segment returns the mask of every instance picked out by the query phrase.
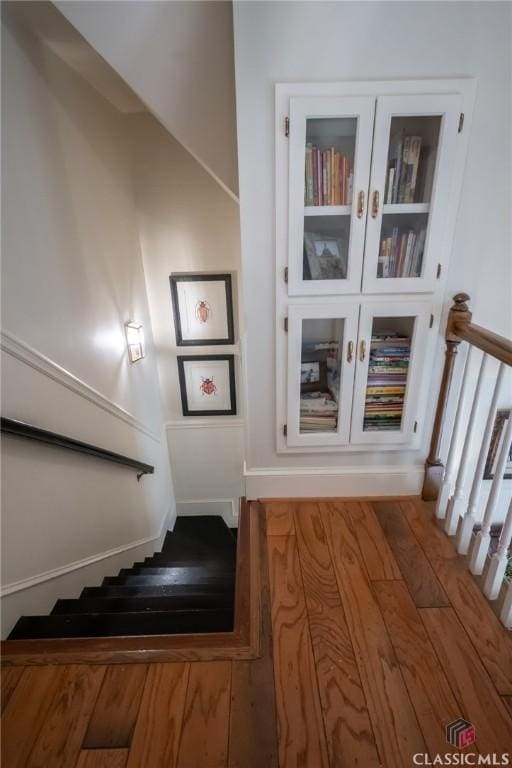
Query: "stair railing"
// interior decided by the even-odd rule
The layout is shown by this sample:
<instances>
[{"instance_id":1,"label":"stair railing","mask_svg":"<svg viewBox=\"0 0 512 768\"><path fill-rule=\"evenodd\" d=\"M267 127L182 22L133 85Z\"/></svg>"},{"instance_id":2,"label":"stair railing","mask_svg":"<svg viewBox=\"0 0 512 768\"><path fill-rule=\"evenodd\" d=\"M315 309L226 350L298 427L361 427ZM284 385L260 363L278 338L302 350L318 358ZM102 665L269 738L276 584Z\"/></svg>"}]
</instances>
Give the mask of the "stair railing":
<instances>
[{"instance_id":1,"label":"stair railing","mask_svg":"<svg viewBox=\"0 0 512 768\"><path fill-rule=\"evenodd\" d=\"M154 474L154 466L126 456L50 431L35 426L21 421L1 416L0 423L0 429L1 433L44 443L56 447L74 451L131 468L136 470L138 481L144 474Z\"/></svg>"},{"instance_id":2,"label":"stair railing","mask_svg":"<svg viewBox=\"0 0 512 768\"><path fill-rule=\"evenodd\" d=\"M446 535L455 536L457 551L462 555L468 555L468 567L474 575L486 574L482 582L484 594L491 600L503 597L500 615L502 623L508 628L512 628L512 578L506 578L507 565L512 562L509 552L512 541L512 491L505 520L502 526L496 551L491 553L491 533L498 501L502 493L505 467L510 458L512 438L512 409L506 414L502 434L494 463L491 487L484 507L482 496L482 484L493 434L500 396L503 390L507 367L512 367L512 342L471 322L471 313L468 307L469 296L463 292L453 297L454 303L450 310L446 330L446 353L429 452L426 462L422 496L425 500L436 501L436 517L443 521ZM468 349L458 392L454 386L454 368L459 345L467 342ZM481 415L485 406L486 383L493 367L493 360L499 361L492 395L483 428ZM449 406L455 410L445 466L440 457ZM473 369L479 355L480 363L476 384L472 387ZM464 432L464 414L472 391L472 400ZM475 466L472 455L475 444L481 445ZM468 483L471 470L474 474L470 489ZM463 447L459 456L460 443Z\"/></svg>"}]
</instances>

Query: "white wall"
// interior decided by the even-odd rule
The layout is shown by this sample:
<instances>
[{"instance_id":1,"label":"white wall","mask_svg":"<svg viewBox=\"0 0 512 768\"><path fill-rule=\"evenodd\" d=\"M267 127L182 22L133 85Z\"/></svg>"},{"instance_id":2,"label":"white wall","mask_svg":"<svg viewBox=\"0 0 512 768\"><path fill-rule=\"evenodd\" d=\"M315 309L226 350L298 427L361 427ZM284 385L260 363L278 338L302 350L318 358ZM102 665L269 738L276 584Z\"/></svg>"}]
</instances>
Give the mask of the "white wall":
<instances>
[{"instance_id":1,"label":"white wall","mask_svg":"<svg viewBox=\"0 0 512 768\"><path fill-rule=\"evenodd\" d=\"M73 2L64 1L54 3L64 15L121 76L162 123L226 188L236 195L238 191L236 151L236 126L234 94L232 2L205 2L137 0L130 2L88 0Z\"/></svg>"},{"instance_id":2,"label":"white wall","mask_svg":"<svg viewBox=\"0 0 512 768\"><path fill-rule=\"evenodd\" d=\"M231 513L232 504L243 494L243 400L240 376L239 342L240 332L238 299L240 256L239 208L236 202L221 189L185 149L151 115L136 115L129 118L132 131L134 170L133 179L137 205L140 236L159 371L161 391L179 514L202 508L194 503L224 500L226 511ZM169 279L171 272L205 272L228 272L232 274L235 324L235 346L176 347ZM216 354L235 354L237 379L237 417L183 417L177 371L176 354ZM202 505L204 513L214 507Z\"/></svg>"},{"instance_id":3,"label":"white wall","mask_svg":"<svg viewBox=\"0 0 512 768\"><path fill-rule=\"evenodd\" d=\"M163 526L174 517L174 500L164 433L156 364L132 194L128 135L123 118L81 79L16 23L5 6L2 43L3 95L3 219L2 366L3 414L155 464L155 475L137 482L134 472L93 459L7 437L3 441L3 540L2 581L7 590L32 584L50 571L94 560L106 552L158 538ZM123 323L132 318L143 322L147 343L147 358L133 366L127 358ZM19 611L34 608L29 589L12 592L4 630ZM49 588L39 610L44 613L61 592ZM108 560L104 560L105 575L111 572ZM124 562L131 563L134 557L127 551Z\"/></svg>"},{"instance_id":4,"label":"white wall","mask_svg":"<svg viewBox=\"0 0 512 768\"><path fill-rule=\"evenodd\" d=\"M349 466L409 465L423 462L429 434L424 435L422 451L409 452L303 455L278 455L275 450L274 281L274 213L275 209L274 146L274 87L276 82L440 78L469 76L477 78L477 99L446 295L465 289L471 294L475 321L510 336L511 261L510 256L510 3L326 2L236 2L234 6L235 58L241 209L242 264L247 342L246 376L248 392L247 459L251 487L259 488L258 479L289 467L338 467L345 472ZM439 380L443 342L441 336L435 378Z\"/></svg>"}]
</instances>

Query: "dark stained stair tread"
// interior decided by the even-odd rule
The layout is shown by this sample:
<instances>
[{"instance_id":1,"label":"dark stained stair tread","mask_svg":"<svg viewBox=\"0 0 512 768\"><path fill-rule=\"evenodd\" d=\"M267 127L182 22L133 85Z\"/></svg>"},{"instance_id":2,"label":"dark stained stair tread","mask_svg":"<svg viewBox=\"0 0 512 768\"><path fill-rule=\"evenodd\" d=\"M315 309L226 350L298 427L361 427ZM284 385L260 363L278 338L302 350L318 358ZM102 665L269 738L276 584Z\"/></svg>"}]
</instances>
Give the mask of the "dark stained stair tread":
<instances>
[{"instance_id":1,"label":"dark stained stair tread","mask_svg":"<svg viewBox=\"0 0 512 768\"><path fill-rule=\"evenodd\" d=\"M144 564L152 563L156 565L164 565L171 564L177 567L184 567L192 564L197 565L207 565L211 563L228 563L234 565L236 558L236 551L221 550L220 552L213 551L206 554L182 553L178 554L163 552L156 553L143 559Z\"/></svg>"},{"instance_id":2,"label":"dark stained stair tread","mask_svg":"<svg viewBox=\"0 0 512 768\"><path fill-rule=\"evenodd\" d=\"M232 579L229 574L223 575L217 575L197 574L192 578L186 575L173 573L168 575L153 575L135 574L123 576L109 577L104 578L101 586L106 586L121 585L125 584L130 585L151 585L192 584L203 585L212 584L225 585L229 584Z\"/></svg>"},{"instance_id":3,"label":"dark stained stair tread","mask_svg":"<svg viewBox=\"0 0 512 768\"><path fill-rule=\"evenodd\" d=\"M161 552L155 554L164 557L169 557L176 561L192 558L198 560L215 558L220 554L223 558L230 555L235 556L236 552L236 539L227 540L223 540L220 545L216 539L209 541L199 541L188 535L171 532L169 532L165 539Z\"/></svg>"},{"instance_id":4,"label":"dark stained stair tread","mask_svg":"<svg viewBox=\"0 0 512 768\"><path fill-rule=\"evenodd\" d=\"M233 610L233 594L214 593L199 595L159 596L115 597L97 597L74 599L59 599L51 612L52 615L83 613L97 613L104 612L108 613L121 612L194 610L203 609L212 609Z\"/></svg>"},{"instance_id":5,"label":"dark stained stair tread","mask_svg":"<svg viewBox=\"0 0 512 768\"><path fill-rule=\"evenodd\" d=\"M182 517L178 516L174 526L173 533L180 535L185 535L197 542L205 544L212 547L216 546L223 547L232 548L234 544L234 539L228 527L220 516L186 516ZM165 542L163 550L165 552Z\"/></svg>"},{"instance_id":6,"label":"dark stained stair tread","mask_svg":"<svg viewBox=\"0 0 512 768\"><path fill-rule=\"evenodd\" d=\"M181 577L189 575L191 578L186 581L193 580L195 575L204 576L220 576L229 575L233 573L235 566L230 563L222 563L218 561L207 565L176 565L175 563L166 565L147 563L134 563L131 568L123 568L119 571L118 576L126 576L130 574L145 574L149 576L169 576L173 574Z\"/></svg>"},{"instance_id":7,"label":"dark stained stair tread","mask_svg":"<svg viewBox=\"0 0 512 768\"><path fill-rule=\"evenodd\" d=\"M186 596L215 595L234 594L234 584L229 584L229 590L225 584L209 584L205 585L187 584L177 584L165 585L161 584L151 585L138 585L122 584L118 585L87 587L82 590L80 598L113 597L139 597Z\"/></svg>"},{"instance_id":8,"label":"dark stained stair tread","mask_svg":"<svg viewBox=\"0 0 512 768\"><path fill-rule=\"evenodd\" d=\"M231 631L233 624L233 612L228 610L204 609L193 611L165 611L149 612L105 613L39 616L21 617L10 635L8 639L29 639L57 637L102 637L154 634L176 634Z\"/></svg>"}]
</instances>

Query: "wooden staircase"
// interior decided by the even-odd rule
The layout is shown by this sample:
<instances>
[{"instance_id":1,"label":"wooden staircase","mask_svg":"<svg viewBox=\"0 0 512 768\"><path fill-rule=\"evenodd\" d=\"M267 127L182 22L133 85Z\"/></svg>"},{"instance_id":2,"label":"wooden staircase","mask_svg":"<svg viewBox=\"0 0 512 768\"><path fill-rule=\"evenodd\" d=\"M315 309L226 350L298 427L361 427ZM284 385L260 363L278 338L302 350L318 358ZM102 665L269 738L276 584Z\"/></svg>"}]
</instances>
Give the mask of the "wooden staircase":
<instances>
[{"instance_id":1,"label":"wooden staircase","mask_svg":"<svg viewBox=\"0 0 512 768\"><path fill-rule=\"evenodd\" d=\"M49 616L24 616L20 618L9 636L8 640L23 640L53 638L87 638L187 634L218 632L229 632L233 631L236 564L236 529L229 529L220 517L201 516L197 517L178 517L173 532L167 533L162 551L119 571L118 575L105 578L100 587L85 587L78 599L58 600Z\"/></svg>"}]
</instances>

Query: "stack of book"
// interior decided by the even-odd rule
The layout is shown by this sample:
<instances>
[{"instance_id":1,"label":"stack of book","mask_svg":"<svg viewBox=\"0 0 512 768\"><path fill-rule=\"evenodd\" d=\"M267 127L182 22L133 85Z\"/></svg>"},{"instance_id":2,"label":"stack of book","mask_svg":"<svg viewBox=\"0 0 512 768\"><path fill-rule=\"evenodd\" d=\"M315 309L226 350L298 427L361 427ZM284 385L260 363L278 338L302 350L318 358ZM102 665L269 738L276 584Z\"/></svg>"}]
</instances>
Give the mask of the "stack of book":
<instances>
[{"instance_id":1,"label":"stack of book","mask_svg":"<svg viewBox=\"0 0 512 768\"><path fill-rule=\"evenodd\" d=\"M385 237L381 240L377 271L377 277L381 278L404 277L420 277L426 236L426 228L422 228L418 233L413 230L400 231L398 227L393 227L391 236Z\"/></svg>"},{"instance_id":2,"label":"stack of book","mask_svg":"<svg viewBox=\"0 0 512 768\"><path fill-rule=\"evenodd\" d=\"M410 339L396 332L378 332L372 336L369 364L363 427L364 431L380 431L399 430L401 426L404 400L410 355Z\"/></svg>"},{"instance_id":3,"label":"stack of book","mask_svg":"<svg viewBox=\"0 0 512 768\"><path fill-rule=\"evenodd\" d=\"M301 393L300 404L300 433L335 432L337 427L337 418L338 406L336 401L330 393L322 392L313 392L309 393Z\"/></svg>"},{"instance_id":4,"label":"stack of book","mask_svg":"<svg viewBox=\"0 0 512 768\"><path fill-rule=\"evenodd\" d=\"M322 149L310 143L306 143L305 179L305 206L350 205L352 200L353 173L349 159L333 147L326 149Z\"/></svg>"},{"instance_id":5,"label":"stack of book","mask_svg":"<svg viewBox=\"0 0 512 768\"><path fill-rule=\"evenodd\" d=\"M405 136L403 131L397 136L395 136L390 145L388 166L386 182L385 204L402 203L412 203L416 200L415 195L417 184L422 140L420 136Z\"/></svg>"}]
</instances>

